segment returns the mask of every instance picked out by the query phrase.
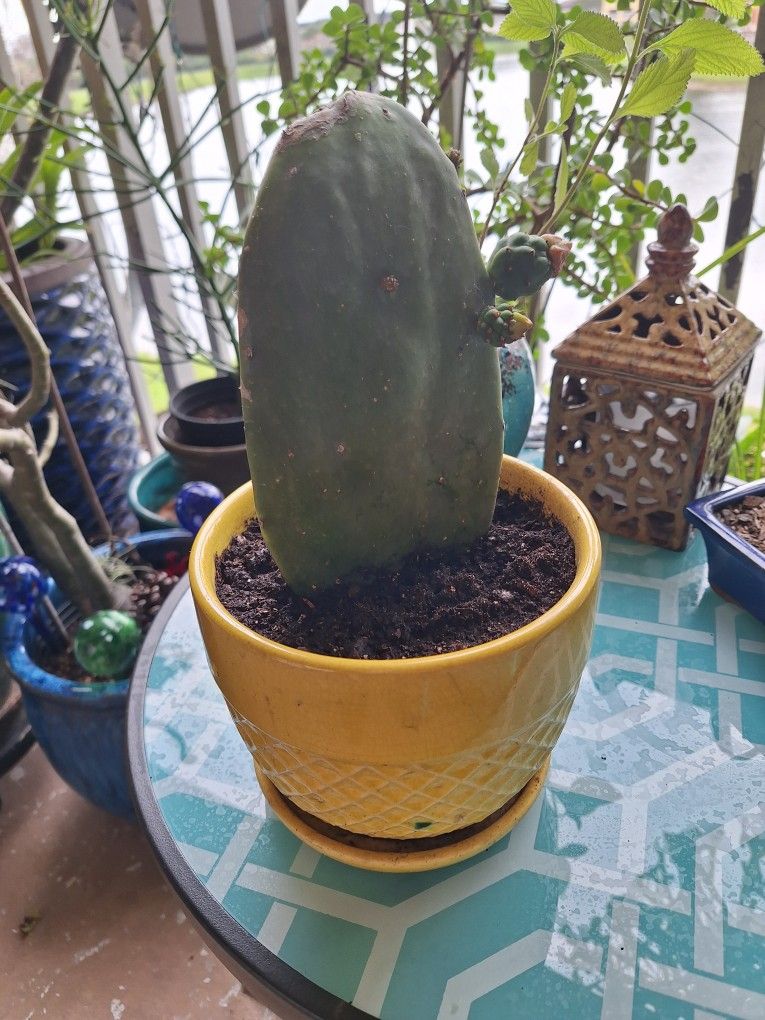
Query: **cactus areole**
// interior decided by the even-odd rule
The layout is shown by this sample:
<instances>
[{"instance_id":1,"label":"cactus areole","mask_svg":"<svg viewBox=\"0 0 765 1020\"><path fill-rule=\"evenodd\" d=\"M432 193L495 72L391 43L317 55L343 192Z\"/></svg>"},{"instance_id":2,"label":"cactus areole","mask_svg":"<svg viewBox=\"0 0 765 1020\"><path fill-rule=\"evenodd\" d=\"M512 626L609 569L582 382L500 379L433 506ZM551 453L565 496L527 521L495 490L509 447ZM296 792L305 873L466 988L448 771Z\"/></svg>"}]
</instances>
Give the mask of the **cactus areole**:
<instances>
[{"instance_id":1,"label":"cactus areole","mask_svg":"<svg viewBox=\"0 0 765 1020\"><path fill-rule=\"evenodd\" d=\"M249 462L263 535L288 584L298 593L310 594L374 568L392 567L411 551L467 544L487 531L492 518L503 447L503 426L497 344L506 342L484 326L497 292L481 257L468 207L454 166L424 126L402 106L376 95L353 92L285 131L270 162L245 236L239 279L241 390ZM507 322L507 340L519 332L517 323Z\"/></svg>"}]
</instances>

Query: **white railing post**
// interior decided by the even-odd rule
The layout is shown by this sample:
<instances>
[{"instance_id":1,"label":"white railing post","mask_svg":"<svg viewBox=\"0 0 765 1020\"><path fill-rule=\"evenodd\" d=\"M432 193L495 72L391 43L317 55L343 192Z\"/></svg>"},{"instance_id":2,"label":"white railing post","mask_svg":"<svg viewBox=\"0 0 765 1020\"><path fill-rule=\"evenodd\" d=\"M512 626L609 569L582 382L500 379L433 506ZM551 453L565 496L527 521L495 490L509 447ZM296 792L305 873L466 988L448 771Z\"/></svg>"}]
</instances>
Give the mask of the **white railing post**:
<instances>
[{"instance_id":1,"label":"white railing post","mask_svg":"<svg viewBox=\"0 0 765 1020\"><path fill-rule=\"evenodd\" d=\"M173 292L170 271L155 211L151 185L142 174L143 162L140 149L122 125L127 120L133 134L135 128L131 110L126 103L119 109L112 91L103 79L106 71L118 89L126 76L125 63L114 12L110 9L105 16L99 42L99 61L83 51L81 65L99 128L107 144L107 156L115 194L120 210L127 240L129 257L138 278L166 382L171 393L194 380L192 366L186 353L167 327L169 321L176 328L182 321Z\"/></svg>"},{"instance_id":2,"label":"white railing post","mask_svg":"<svg viewBox=\"0 0 765 1020\"><path fill-rule=\"evenodd\" d=\"M297 0L269 0L272 25L280 73L283 85L287 85L297 77L299 65L299 57L300 51L297 24L298 9Z\"/></svg>"},{"instance_id":3,"label":"white railing post","mask_svg":"<svg viewBox=\"0 0 765 1020\"><path fill-rule=\"evenodd\" d=\"M221 122L221 129L234 188L234 194L240 220L244 221L251 210L254 198L254 189L250 164L250 150L246 138L236 71L237 59L232 22L227 0L200 0L207 37L208 48L218 99Z\"/></svg>"},{"instance_id":4,"label":"white railing post","mask_svg":"<svg viewBox=\"0 0 765 1020\"><path fill-rule=\"evenodd\" d=\"M725 249L745 237L750 229L765 142L765 74L749 79L733 183L730 210L725 241ZM740 285L746 249L725 263L721 271L719 293L732 303L736 302ZM765 51L765 15L760 7L754 45L761 53Z\"/></svg>"},{"instance_id":5,"label":"white railing post","mask_svg":"<svg viewBox=\"0 0 765 1020\"><path fill-rule=\"evenodd\" d=\"M108 248L100 220L100 212L93 196L93 187L87 170L71 168L70 175L94 259L107 299L125 362L143 440L150 453L154 456L160 449L155 433L155 418L148 392L147 384L137 360L130 327L130 314L125 297L120 288L115 273L105 257ZM23 0L39 68L42 75L47 75L54 50L53 30L45 9L31 0ZM62 97L62 105L66 104L66 97Z\"/></svg>"},{"instance_id":6,"label":"white railing post","mask_svg":"<svg viewBox=\"0 0 765 1020\"><path fill-rule=\"evenodd\" d=\"M175 59L170 41L169 26L163 26L165 10L162 0L137 0L137 7L143 31L145 47L153 46L149 60L154 80L162 80L157 95L169 155L174 159L173 171L182 215L189 236L187 237L192 265L198 277L202 270L202 253L206 245L199 198L194 180L194 170L187 142L187 132L180 101ZM231 363L231 351L226 352L226 339L219 309L214 299L198 285L200 299L212 352L219 361Z\"/></svg>"}]
</instances>

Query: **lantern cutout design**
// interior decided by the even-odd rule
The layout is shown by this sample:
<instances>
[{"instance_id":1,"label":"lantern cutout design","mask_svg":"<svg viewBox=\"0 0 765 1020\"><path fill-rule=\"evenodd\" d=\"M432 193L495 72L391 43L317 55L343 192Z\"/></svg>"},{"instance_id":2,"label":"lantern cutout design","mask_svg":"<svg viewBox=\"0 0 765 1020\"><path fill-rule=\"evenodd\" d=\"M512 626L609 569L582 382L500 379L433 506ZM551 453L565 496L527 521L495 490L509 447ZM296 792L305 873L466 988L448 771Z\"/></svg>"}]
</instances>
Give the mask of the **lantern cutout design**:
<instances>
[{"instance_id":1,"label":"lantern cutout design","mask_svg":"<svg viewBox=\"0 0 765 1020\"><path fill-rule=\"evenodd\" d=\"M725 476L759 330L734 307L691 275L696 247L691 242L693 222L684 206L676 205L659 220L658 241L647 246L649 275L609 304L552 351L556 362L553 374L544 468L574 490L590 509L605 532L677 550L686 546L690 529L682 514L685 503L719 487Z\"/></svg>"}]
</instances>

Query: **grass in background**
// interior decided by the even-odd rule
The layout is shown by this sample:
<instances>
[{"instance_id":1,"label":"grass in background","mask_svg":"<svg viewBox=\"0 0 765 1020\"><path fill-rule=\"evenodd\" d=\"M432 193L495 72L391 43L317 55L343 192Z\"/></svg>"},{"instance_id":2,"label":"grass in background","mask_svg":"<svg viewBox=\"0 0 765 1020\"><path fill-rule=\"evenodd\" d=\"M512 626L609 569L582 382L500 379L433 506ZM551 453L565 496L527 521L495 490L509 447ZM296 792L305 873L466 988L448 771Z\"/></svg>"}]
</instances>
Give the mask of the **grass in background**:
<instances>
[{"instance_id":1,"label":"grass in background","mask_svg":"<svg viewBox=\"0 0 765 1020\"><path fill-rule=\"evenodd\" d=\"M169 393L164 378L160 361L157 357L143 356L136 359L140 365L147 387L152 408L155 414L160 414L166 411L169 405ZM202 361L193 362L194 376L199 380L214 377L217 373L209 363Z\"/></svg>"},{"instance_id":2,"label":"grass in background","mask_svg":"<svg viewBox=\"0 0 765 1020\"><path fill-rule=\"evenodd\" d=\"M729 473L747 482L758 480L765 475L765 398L761 407L750 415L751 426L746 430L741 438L736 441L731 456L728 469Z\"/></svg>"}]
</instances>

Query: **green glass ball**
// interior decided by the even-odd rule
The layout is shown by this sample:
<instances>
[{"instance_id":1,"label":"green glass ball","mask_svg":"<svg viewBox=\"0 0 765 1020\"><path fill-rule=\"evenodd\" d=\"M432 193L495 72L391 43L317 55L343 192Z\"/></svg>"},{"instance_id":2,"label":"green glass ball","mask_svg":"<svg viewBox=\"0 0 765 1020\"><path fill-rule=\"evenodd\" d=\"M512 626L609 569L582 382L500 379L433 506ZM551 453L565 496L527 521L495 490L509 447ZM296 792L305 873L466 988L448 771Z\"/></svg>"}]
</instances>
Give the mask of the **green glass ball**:
<instances>
[{"instance_id":1,"label":"green glass ball","mask_svg":"<svg viewBox=\"0 0 765 1020\"><path fill-rule=\"evenodd\" d=\"M106 610L97 612L83 621L78 628L74 641L74 655L80 665L94 676L112 678L122 678L128 676L140 648L142 637L140 629L134 619L126 613L116 610Z\"/></svg>"}]
</instances>

